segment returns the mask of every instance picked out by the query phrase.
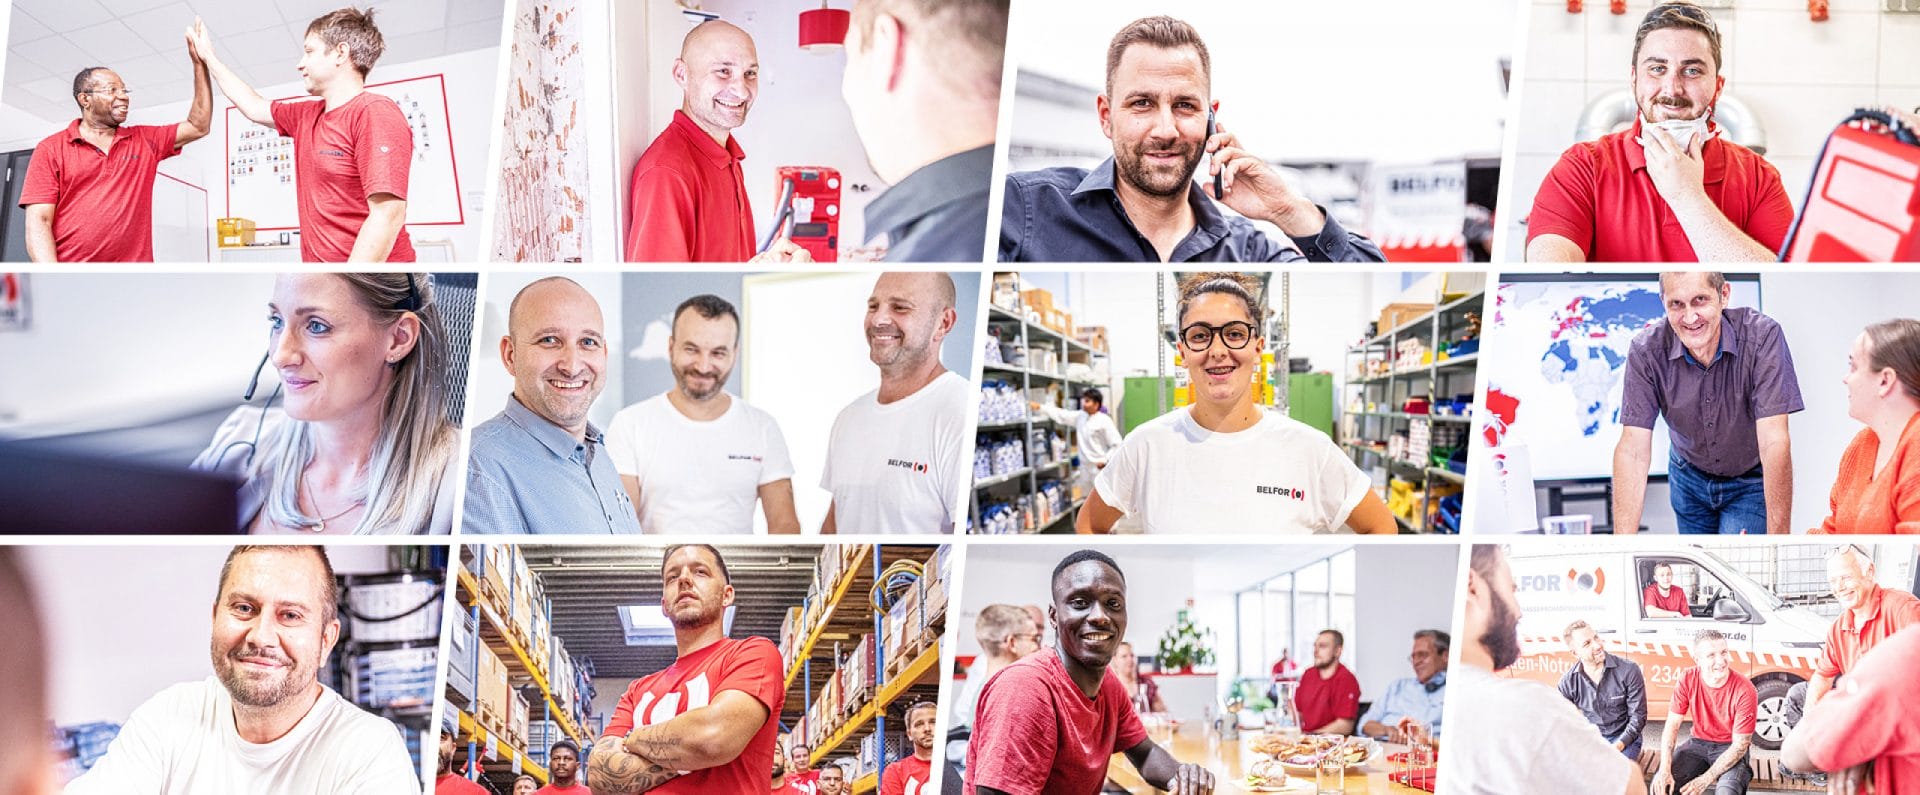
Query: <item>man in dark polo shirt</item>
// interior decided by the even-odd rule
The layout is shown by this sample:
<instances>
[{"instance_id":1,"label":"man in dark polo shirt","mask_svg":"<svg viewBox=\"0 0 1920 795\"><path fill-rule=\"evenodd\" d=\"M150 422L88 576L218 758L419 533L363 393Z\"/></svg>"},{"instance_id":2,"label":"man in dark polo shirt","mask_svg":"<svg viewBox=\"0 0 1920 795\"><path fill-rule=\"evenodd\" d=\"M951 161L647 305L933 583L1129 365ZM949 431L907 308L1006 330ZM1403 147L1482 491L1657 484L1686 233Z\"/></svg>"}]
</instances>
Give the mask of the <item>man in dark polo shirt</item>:
<instances>
[{"instance_id":1,"label":"man in dark polo shirt","mask_svg":"<svg viewBox=\"0 0 1920 795\"><path fill-rule=\"evenodd\" d=\"M717 19L697 24L686 36L671 73L683 91L683 105L638 160L632 173L625 253L628 262L746 262L756 257L754 223L740 163L746 155L730 131L744 124L758 91L759 64L753 39L742 29ZM764 259L774 261L811 261L810 255L783 237L775 242Z\"/></svg>"},{"instance_id":2,"label":"man in dark polo shirt","mask_svg":"<svg viewBox=\"0 0 1920 795\"><path fill-rule=\"evenodd\" d=\"M1048 614L1059 640L1052 649L1032 654L1001 669L983 687L969 744L964 784L966 795L1083 795L1100 791L1111 755L1122 752L1149 784L1177 795L1207 795L1214 790L1213 774L1198 765L1180 763L1150 738L1132 707L1130 693L1107 669L1127 630L1126 580L1114 559L1093 549L1070 552L1054 569L1051 584L1053 603Z\"/></svg>"},{"instance_id":3,"label":"man in dark polo shirt","mask_svg":"<svg viewBox=\"0 0 1920 795\"><path fill-rule=\"evenodd\" d=\"M1208 50L1194 28L1179 20L1157 15L1128 24L1112 39L1107 56L1106 91L1096 102L1102 131L1112 141L1114 156L1093 169L1053 168L1007 176L998 252L1000 261L1077 262L1381 262L1385 257L1373 243L1344 229L1321 208L1288 188L1277 171L1253 154L1221 124L1210 138L1211 77ZM1299 250L1273 241L1249 219L1272 222ZM1192 180L1202 156L1210 157L1203 188ZM1224 196L1214 194L1214 175L1223 183ZM1240 215L1231 217L1220 211L1221 202Z\"/></svg>"},{"instance_id":4,"label":"man in dark polo shirt","mask_svg":"<svg viewBox=\"0 0 1920 795\"><path fill-rule=\"evenodd\" d=\"M1637 761L1643 744L1642 732L1647 721L1648 707L1643 672L1634 662L1608 653L1596 631L1585 620L1575 620L1566 629L1562 637L1577 661L1561 678L1558 687L1560 694L1573 704L1613 747L1629 759Z\"/></svg>"},{"instance_id":5,"label":"man in dark polo shirt","mask_svg":"<svg viewBox=\"0 0 1920 795\"><path fill-rule=\"evenodd\" d=\"M1723 262L1775 260L1795 213L1776 168L1752 151L1719 136L1711 118L1723 85L1720 33L1709 13L1688 1L1656 4L1642 20L1634 38L1630 84L1639 114L1632 128L1574 145L1565 152L1538 189L1528 221L1527 260L1538 262Z\"/></svg>"},{"instance_id":6,"label":"man in dark polo shirt","mask_svg":"<svg viewBox=\"0 0 1920 795\"><path fill-rule=\"evenodd\" d=\"M1751 308L1727 308L1732 289L1720 272L1661 273L1661 295L1668 321L1645 329L1631 342L1618 417L1623 430L1613 460L1613 525L1617 533L1637 533L1643 508L1656 418L1666 418L1672 443L1668 481L1671 501L1681 534L1788 533L1792 495L1792 473L1787 416L1804 408L1789 349L1778 323Z\"/></svg>"},{"instance_id":7,"label":"man in dark polo shirt","mask_svg":"<svg viewBox=\"0 0 1920 795\"><path fill-rule=\"evenodd\" d=\"M856 0L845 44L847 59L841 90L874 173L892 186L866 206L865 236L886 241L886 262L981 262L985 245L988 203L1010 0Z\"/></svg>"},{"instance_id":8,"label":"man in dark polo shirt","mask_svg":"<svg viewBox=\"0 0 1920 795\"><path fill-rule=\"evenodd\" d=\"M83 69L74 77L72 92L81 112L79 118L38 144L28 167L18 204L26 210L25 245L33 262L151 262L153 258L152 209L153 189L160 161L178 154L184 146L209 134L211 119L211 80L207 65L188 47L194 78L194 92L186 121L156 126L126 125L132 93L117 73L100 65Z\"/></svg>"}]
</instances>

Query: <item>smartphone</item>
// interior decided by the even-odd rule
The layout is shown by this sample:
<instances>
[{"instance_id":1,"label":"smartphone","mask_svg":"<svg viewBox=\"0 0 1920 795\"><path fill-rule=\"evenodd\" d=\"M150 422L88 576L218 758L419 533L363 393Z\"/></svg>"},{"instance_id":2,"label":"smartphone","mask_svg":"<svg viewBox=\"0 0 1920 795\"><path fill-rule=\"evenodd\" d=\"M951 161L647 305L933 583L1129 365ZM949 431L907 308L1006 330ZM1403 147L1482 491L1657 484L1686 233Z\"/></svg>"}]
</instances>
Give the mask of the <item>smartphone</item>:
<instances>
[{"instance_id":1,"label":"smartphone","mask_svg":"<svg viewBox=\"0 0 1920 795\"><path fill-rule=\"evenodd\" d=\"M1210 107L1207 122L1206 138L1209 143L1216 134L1216 116L1218 103L1214 102ZM1214 197L1218 200L1222 200L1224 195L1223 184L1224 170L1213 176L1215 190ZM1209 157L1209 166L1213 164L1213 156Z\"/></svg>"}]
</instances>

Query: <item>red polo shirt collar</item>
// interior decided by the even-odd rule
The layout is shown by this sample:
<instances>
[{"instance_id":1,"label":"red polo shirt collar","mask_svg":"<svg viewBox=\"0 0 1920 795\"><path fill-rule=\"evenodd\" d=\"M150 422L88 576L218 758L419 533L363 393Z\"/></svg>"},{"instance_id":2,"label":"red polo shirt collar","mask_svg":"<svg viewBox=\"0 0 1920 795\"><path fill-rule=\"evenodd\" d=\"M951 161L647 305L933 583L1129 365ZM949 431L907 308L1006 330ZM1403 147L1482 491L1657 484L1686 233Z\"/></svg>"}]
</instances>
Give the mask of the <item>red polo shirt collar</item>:
<instances>
[{"instance_id":1,"label":"red polo shirt collar","mask_svg":"<svg viewBox=\"0 0 1920 795\"><path fill-rule=\"evenodd\" d=\"M676 110L670 127L691 141L696 153L713 167L720 169L727 169L744 160L744 151L738 143L737 138L729 134L725 146L720 145L682 110Z\"/></svg>"},{"instance_id":2,"label":"red polo shirt collar","mask_svg":"<svg viewBox=\"0 0 1920 795\"><path fill-rule=\"evenodd\" d=\"M69 142L91 143L85 140L80 131L81 119L75 118L68 127L68 138ZM133 133L129 126L124 124L115 128L115 142L129 138Z\"/></svg>"},{"instance_id":3,"label":"red polo shirt collar","mask_svg":"<svg viewBox=\"0 0 1920 795\"><path fill-rule=\"evenodd\" d=\"M1718 133L1721 129L1711 120L1708 125L1709 138L1703 148L1702 155L1704 167L1704 184L1710 184L1724 182L1726 170L1726 157L1724 145ZM1636 118L1631 134L1620 138L1623 156L1634 171L1645 171L1647 165L1643 147L1634 141L1642 136L1642 121Z\"/></svg>"}]
</instances>

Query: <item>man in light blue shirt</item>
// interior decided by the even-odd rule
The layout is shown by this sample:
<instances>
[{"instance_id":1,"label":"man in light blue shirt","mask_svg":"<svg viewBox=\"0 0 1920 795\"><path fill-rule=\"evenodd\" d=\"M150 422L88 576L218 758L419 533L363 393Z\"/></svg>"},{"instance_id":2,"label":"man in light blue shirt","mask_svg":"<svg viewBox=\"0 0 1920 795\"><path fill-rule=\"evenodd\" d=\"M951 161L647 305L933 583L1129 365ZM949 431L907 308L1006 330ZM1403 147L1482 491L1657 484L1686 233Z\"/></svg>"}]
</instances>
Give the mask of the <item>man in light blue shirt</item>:
<instances>
[{"instance_id":1,"label":"man in light blue shirt","mask_svg":"<svg viewBox=\"0 0 1920 795\"><path fill-rule=\"evenodd\" d=\"M1435 738L1440 737L1450 636L1445 631L1426 629L1415 632L1413 649L1409 659L1416 676L1394 681L1383 696L1375 700L1361 719L1361 733L1373 738L1394 742L1406 742L1399 725L1403 719L1410 718L1426 727Z\"/></svg>"},{"instance_id":2,"label":"man in light blue shirt","mask_svg":"<svg viewBox=\"0 0 1920 795\"><path fill-rule=\"evenodd\" d=\"M501 360L516 382L504 412L472 429L463 532L489 534L639 534L639 520L606 448L602 431L587 420L589 409L602 390L607 357L603 316L597 302L579 284L558 276L535 281L516 294L509 309L508 334L500 340Z\"/></svg>"}]
</instances>

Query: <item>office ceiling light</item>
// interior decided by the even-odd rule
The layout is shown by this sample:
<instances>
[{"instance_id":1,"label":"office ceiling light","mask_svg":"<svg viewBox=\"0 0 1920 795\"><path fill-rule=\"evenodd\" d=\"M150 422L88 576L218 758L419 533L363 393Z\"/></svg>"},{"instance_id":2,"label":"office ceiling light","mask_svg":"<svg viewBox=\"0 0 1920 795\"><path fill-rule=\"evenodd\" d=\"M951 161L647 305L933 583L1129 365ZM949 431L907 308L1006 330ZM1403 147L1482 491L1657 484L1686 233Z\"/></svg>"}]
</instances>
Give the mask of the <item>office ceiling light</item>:
<instances>
[{"instance_id":1,"label":"office ceiling light","mask_svg":"<svg viewBox=\"0 0 1920 795\"><path fill-rule=\"evenodd\" d=\"M823 53L837 50L844 46L845 37L850 25L850 11L830 8L824 0L819 8L801 12L799 19L799 45L804 50L815 53Z\"/></svg>"}]
</instances>

